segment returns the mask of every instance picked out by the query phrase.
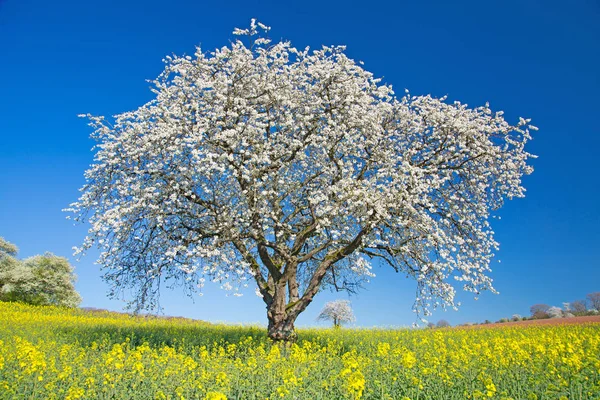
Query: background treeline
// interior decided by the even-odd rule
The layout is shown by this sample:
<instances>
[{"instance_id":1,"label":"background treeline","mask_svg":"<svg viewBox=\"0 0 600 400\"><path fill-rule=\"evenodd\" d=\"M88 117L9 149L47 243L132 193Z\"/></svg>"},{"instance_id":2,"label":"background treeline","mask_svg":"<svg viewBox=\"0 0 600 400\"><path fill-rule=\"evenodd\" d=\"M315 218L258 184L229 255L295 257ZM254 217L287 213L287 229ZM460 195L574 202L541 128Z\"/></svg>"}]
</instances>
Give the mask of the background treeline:
<instances>
[{"instance_id":1,"label":"background treeline","mask_svg":"<svg viewBox=\"0 0 600 400\"><path fill-rule=\"evenodd\" d=\"M502 318L496 321L486 320L480 323L466 323L458 325L460 326L466 326L486 324L511 322L555 318L567 318L581 316L587 316L600 315L600 292L594 292L588 294L585 299L571 302L564 302L561 307L544 304L536 304L530 307L530 316L522 316L518 314L514 314L509 318ZM442 328L452 326L446 320L442 319L435 323L430 321L427 326L430 328Z\"/></svg>"}]
</instances>

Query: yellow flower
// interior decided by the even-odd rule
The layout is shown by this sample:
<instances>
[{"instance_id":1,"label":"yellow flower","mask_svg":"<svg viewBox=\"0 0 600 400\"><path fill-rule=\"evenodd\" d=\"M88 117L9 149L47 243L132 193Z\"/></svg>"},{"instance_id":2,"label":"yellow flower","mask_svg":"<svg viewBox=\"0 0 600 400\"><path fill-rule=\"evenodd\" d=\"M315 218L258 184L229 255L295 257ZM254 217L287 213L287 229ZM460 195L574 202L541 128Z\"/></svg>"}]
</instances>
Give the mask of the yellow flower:
<instances>
[{"instance_id":1,"label":"yellow flower","mask_svg":"<svg viewBox=\"0 0 600 400\"><path fill-rule=\"evenodd\" d=\"M406 351L402 353L402 364L405 368L412 369L416 364L417 360L415 355L412 351L408 350L406 350Z\"/></svg>"},{"instance_id":2,"label":"yellow flower","mask_svg":"<svg viewBox=\"0 0 600 400\"><path fill-rule=\"evenodd\" d=\"M227 385L228 381L228 378L226 373L224 372L219 372L216 376L216 383L219 385Z\"/></svg>"},{"instance_id":3,"label":"yellow flower","mask_svg":"<svg viewBox=\"0 0 600 400\"><path fill-rule=\"evenodd\" d=\"M65 400L72 400L79 399L83 397L85 393L84 389L75 386L71 386L73 387L70 387L65 398Z\"/></svg>"},{"instance_id":4,"label":"yellow flower","mask_svg":"<svg viewBox=\"0 0 600 400\"><path fill-rule=\"evenodd\" d=\"M361 399L362 395L365 388L365 384L366 382L363 374L359 371L355 371L348 377L347 384L347 388L350 393L354 399Z\"/></svg>"},{"instance_id":5,"label":"yellow flower","mask_svg":"<svg viewBox=\"0 0 600 400\"><path fill-rule=\"evenodd\" d=\"M383 343L378 343L377 347L378 353L379 356L383 357L387 356L391 347L389 343L385 342Z\"/></svg>"},{"instance_id":6,"label":"yellow flower","mask_svg":"<svg viewBox=\"0 0 600 400\"><path fill-rule=\"evenodd\" d=\"M208 392L205 398L205 400L227 400L227 398L225 394L218 392Z\"/></svg>"}]
</instances>

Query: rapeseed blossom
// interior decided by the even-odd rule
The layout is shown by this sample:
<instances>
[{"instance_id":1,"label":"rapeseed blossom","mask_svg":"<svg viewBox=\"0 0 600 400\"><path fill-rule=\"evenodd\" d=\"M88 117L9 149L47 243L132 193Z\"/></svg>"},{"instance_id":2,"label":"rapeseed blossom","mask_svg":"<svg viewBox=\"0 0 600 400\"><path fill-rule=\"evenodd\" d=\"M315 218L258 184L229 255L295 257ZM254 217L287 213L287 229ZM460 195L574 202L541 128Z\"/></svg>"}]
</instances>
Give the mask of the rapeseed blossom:
<instances>
[{"instance_id":1,"label":"rapeseed blossom","mask_svg":"<svg viewBox=\"0 0 600 400\"><path fill-rule=\"evenodd\" d=\"M200 321L129 316L115 313L94 313L54 307L40 307L0 302L0 399L24 398L41 399L199 399L216 400L239 399L508 399L600 399L600 324L441 330L319 329L300 329L300 341L285 347L271 344L262 328L211 325Z\"/></svg>"}]
</instances>

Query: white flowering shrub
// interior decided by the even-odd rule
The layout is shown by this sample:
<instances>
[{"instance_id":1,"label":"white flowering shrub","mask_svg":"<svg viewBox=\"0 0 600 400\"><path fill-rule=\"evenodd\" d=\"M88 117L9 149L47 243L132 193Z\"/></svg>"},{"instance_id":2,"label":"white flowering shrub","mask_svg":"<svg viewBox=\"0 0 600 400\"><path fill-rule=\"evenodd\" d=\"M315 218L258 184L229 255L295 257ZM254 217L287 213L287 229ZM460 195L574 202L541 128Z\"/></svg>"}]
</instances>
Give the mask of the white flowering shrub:
<instances>
[{"instance_id":1,"label":"white flowering shrub","mask_svg":"<svg viewBox=\"0 0 600 400\"><path fill-rule=\"evenodd\" d=\"M18 248L13 244L7 241L2 237L0 237L0 299L1 301L10 288L14 271L18 271L21 267L19 260L16 259Z\"/></svg>"},{"instance_id":2,"label":"white flowering shrub","mask_svg":"<svg viewBox=\"0 0 600 400\"><path fill-rule=\"evenodd\" d=\"M71 307L76 307L82 301L74 286L75 277L73 269L66 258L54 256L50 253L34 256L21 261L15 258L17 248L0 237L0 301L16 301L39 305L57 305Z\"/></svg>"},{"instance_id":3,"label":"white flowering shrub","mask_svg":"<svg viewBox=\"0 0 600 400\"><path fill-rule=\"evenodd\" d=\"M546 312L550 317L551 318L562 318L563 316L563 312L561 308L560 307L552 306L554 307L550 307Z\"/></svg>"},{"instance_id":4,"label":"white flowering shrub","mask_svg":"<svg viewBox=\"0 0 600 400\"><path fill-rule=\"evenodd\" d=\"M329 321L333 322L334 327L340 327L342 324L355 321L355 317L352 310L350 302L347 300L336 300L326 303L325 305L317 318L318 320L322 320Z\"/></svg>"},{"instance_id":5,"label":"white flowering shrub","mask_svg":"<svg viewBox=\"0 0 600 400\"><path fill-rule=\"evenodd\" d=\"M511 318L511 321L521 321L523 319L521 315L519 314L513 314Z\"/></svg>"},{"instance_id":6,"label":"white flowering shrub","mask_svg":"<svg viewBox=\"0 0 600 400\"><path fill-rule=\"evenodd\" d=\"M18 252L18 247L13 244L7 241L2 237L0 237L0 259L3 259L5 257L14 257L16 256Z\"/></svg>"},{"instance_id":7,"label":"white flowering shrub","mask_svg":"<svg viewBox=\"0 0 600 400\"><path fill-rule=\"evenodd\" d=\"M430 308L456 306L452 280L460 281L467 292L493 291L489 265L497 244L488 219L507 199L524 196L521 178L532 171L525 146L533 128L525 118L512 125L487 105L475 108L431 96L396 95L393 89L345 55L343 46L299 50L286 41L274 43L268 38L268 27L253 21L249 29L235 29L240 39L208 54L199 48L193 56L167 56L164 71L154 82L155 98L147 104L111 119L89 116L97 143L94 163L87 172L81 196L69 209L78 221L89 221L89 234L78 253L96 245L102 250L99 261L115 293L135 287L134 307L152 306L162 280L194 290L202 287L207 278L235 292L252 281L266 305L271 338L287 339L293 332L293 323L322 287L354 291L371 278L374 259L418 281L415 311L428 315Z\"/></svg>"}]
</instances>

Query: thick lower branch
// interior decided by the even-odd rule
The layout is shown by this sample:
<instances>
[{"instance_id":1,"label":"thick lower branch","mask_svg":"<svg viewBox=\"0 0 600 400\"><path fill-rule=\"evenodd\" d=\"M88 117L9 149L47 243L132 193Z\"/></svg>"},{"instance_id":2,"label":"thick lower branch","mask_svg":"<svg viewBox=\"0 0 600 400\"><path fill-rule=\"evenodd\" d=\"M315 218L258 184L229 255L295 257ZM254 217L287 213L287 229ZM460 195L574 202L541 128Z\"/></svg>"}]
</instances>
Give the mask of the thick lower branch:
<instances>
[{"instance_id":1,"label":"thick lower branch","mask_svg":"<svg viewBox=\"0 0 600 400\"><path fill-rule=\"evenodd\" d=\"M319 289L322 281L328 270L332 265L348 256L358 248L362 244L362 239L367 232L363 228L352 241L342 248L332 251L326 255L324 259L317 268L310 280L306 290L300 299L288 309L288 313L295 318L306 309L306 308L312 301Z\"/></svg>"},{"instance_id":2,"label":"thick lower branch","mask_svg":"<svg viewBox=\"0 0 600 400\"><path fill-rule=\"evenodd\" d=\"M275 285L274 301L267 307L267 315L269 323L268 328L268 333L270 338L275 341L294 341L296 338L296 334L294 330L294 325L297 315L293 315L288 312L289 304L286 304L286 293L287 281L283 280L279 280Z\"/></svg>"},{"instance_id":3,"label":"thick lower branch","mask_svg":"<svg viewBox=\"0 0 600 400\"><path fill-rule=\"evenodd\" d=\"M288 292L289 304L293 304L299 300L299 285L297 281L296 271L289 277L288 282Z\"/></svg>"}]
</instances>

